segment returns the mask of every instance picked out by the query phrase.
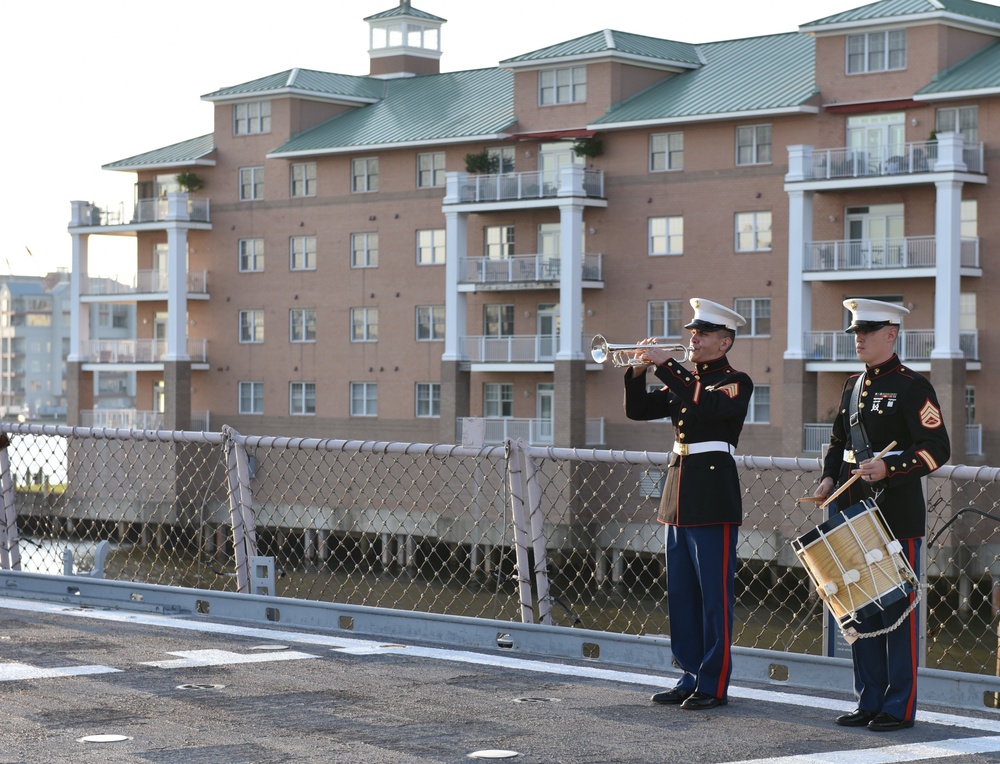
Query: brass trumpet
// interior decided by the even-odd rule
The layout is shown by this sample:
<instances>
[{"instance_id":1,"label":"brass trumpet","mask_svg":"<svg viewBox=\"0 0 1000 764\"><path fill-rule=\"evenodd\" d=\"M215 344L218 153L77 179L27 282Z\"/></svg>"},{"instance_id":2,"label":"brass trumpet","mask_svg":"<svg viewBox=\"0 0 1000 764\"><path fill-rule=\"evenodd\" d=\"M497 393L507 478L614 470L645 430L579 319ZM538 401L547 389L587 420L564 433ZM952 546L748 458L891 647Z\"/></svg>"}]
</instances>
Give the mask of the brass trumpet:
<instances>
[{"instance_id":1,"label":"brass trumpet","mask_svg":"<svg viewBox=\"0 0 1000 764\"><path fill-rule=\"evenodd\" d=\"M609 344L603 335L598 334L593 338L591 346L591 355L595 362L603 364L610 359L614 367L640 366L646 364L637 358L637 352L655 348L681 354L674 359L682 363L690 360L690 352L687 346L676 344L653 344L643 345Z\"/></svg>"}]
</instances>

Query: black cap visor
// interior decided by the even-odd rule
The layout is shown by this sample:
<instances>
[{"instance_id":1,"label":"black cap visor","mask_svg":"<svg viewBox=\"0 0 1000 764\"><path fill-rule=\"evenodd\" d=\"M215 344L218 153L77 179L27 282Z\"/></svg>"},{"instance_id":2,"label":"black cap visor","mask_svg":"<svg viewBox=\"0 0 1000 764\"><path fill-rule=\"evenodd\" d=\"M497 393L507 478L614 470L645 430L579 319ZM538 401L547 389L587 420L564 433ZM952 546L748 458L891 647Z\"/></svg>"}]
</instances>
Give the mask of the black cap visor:
<instances>
[{"instance_id":1,"label":"black cap visor","mask_svg":"<svg viewBox=\"0 0 1000 764\"><path fill-rule=\"evenodd\" d=\"M875 331L887 326L894 325L889 321L855 321L850 327L846 329L846 333L855 333L859 332L863 333L867 333Z\"/></svg>"},{"instance_id":2,"label":"black cap visor","mask_svg":"<svg viewBox=\"0 0 1000 764\"><path fill-rule=\"evenodd\" d=\"M696 329L709 332L724 330L728 328L726 325L722 324L713 323L698 319L687 324L684 328L689 329Z\"/></svg>"}]
</instances>

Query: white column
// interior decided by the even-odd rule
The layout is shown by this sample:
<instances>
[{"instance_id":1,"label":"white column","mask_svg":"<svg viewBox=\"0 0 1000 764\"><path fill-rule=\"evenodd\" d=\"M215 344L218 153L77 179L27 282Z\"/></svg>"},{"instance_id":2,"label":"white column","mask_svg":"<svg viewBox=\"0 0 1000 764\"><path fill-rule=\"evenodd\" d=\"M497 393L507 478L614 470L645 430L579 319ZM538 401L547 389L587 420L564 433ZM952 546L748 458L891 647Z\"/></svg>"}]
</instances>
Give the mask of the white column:
<instances>
[{"instance_id":1,"label":"white column","mask_svg":"<svg viewBox=\"0 0 1000 764\"><path fill-rule=\"evenodd\" d=\"M88 274L88 263L89 235L85 234L71 233L72 244L70 286L70 344L67 362L81 362L86 360L87 348L89 341L89 305L81 305L81 297ZM83 225L84 216L89 214L90 203L81 201L72 201L71 227Z\"/></svg>"},{"instance_id":2,"label":"white column","mask_svg":"<svg viewBox=\"0 0 1000 764\"><path fill-rule=\"evenodd\" d=\"M445 348L442 357L442 361L461 361L464 355L461 342L466 333L466 295L458 291L461 260L467 257L467 241L468 213L453 212L445 209L446 235L446 266L445 271L446 281L445 304Z\"/></svg>"},{"instance_id":3,"label":"white column","mask_svg":"<svg viewBox=\"0 0 1000 764\"><path fill-rule=\"evenodd\" d=\"M963 358L959 340L959 302L961 286L961 234L960 230L962 182L957 180L942 180L936 182L935 233L936 262L935 271L934 342L931 358Z\"/></svg>"},{"instance_id":4,"label":"white column","mask_svg":"<svg viewBox=\"0 0 1000 764\"><path fill-rule=\"evenodd\" d=\"M578 201L568 199L560 204L560 333L556 358L560 360L576 360L583 359L582 345L583 317L582 313L583 297L582 292L583 232L583 205Z\"/></svg>"},{"instance_id":5,"label":"white column","mask_svg":"<svg viewBox=\"0 0 1000 764\"><path fill-rule=\"evenodd\" d=\"M788 268L787 272L788 284L787 331L785 359L805 359L807 355L804 345L804 335L811 330L811 283L803 281L804 261L807 243L812 240L813 204L813 191L789 190L789 203Z\"/></svg>"},{"instance_id":6,"label":"white column","mask_svg":"<svg viewBox=\"0 0 1000 764\"><path fill-rule=\"evenodd\" d=\"M167 345L166 352L161 361L190 361L187 345L187 229L176 226L167 226L167 324L166 335Z\"/></svg>"}]
</instances>

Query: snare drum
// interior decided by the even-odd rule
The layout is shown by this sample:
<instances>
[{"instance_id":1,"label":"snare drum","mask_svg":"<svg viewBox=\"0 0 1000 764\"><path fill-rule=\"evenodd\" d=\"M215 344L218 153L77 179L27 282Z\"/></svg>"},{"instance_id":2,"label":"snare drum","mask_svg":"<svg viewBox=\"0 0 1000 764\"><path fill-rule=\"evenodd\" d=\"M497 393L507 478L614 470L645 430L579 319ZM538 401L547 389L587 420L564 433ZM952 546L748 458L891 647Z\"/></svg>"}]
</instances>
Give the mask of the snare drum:
<instances>
[{"instance_id":1,"label":"snare drum","mask_svg":"<svg viewBox=\"0 0 1000 764\"><path fill-rule=\"evenodd\" d=\"M795 551L816 587L818 593L842 627L853 621L859 622L909 595L917 586L916 576L903 554L901 544L892 537L875 502L869 499L852 506L792 542Z\"/></svg>"}]
</instances>

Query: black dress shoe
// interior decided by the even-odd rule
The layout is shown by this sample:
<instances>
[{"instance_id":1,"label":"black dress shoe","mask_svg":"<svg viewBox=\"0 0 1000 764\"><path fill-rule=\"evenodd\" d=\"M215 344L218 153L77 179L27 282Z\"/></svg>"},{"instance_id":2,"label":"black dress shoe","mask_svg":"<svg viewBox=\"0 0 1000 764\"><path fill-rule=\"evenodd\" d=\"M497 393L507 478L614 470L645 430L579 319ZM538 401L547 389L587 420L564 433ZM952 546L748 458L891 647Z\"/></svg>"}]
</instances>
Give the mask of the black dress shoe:
<instances>
[{"instance_id":1,"label":"black dress shoe","mask_svg":"<svg viewBox=\"0 0 1000 764\"><path fill-rule=\"evenodd\" d=\"M842 715L836 718L836 723L841 726L850 727L861 727L866 726L879 715L877 712L864 711L860 709L857 709L850 713Z\"/></svg>"},{"instance_id":2,"label":"black dress shoe","mask_svg":"<svg viewBox=\"0 0 1000 764\"><path fill-rule=\"evenodd\" d=\"M724 698L720 698L704 693L698 692L694 692L681 704L681 708L685 710L703 710L726 705L728 701Z\"/></svg>"},{"instance_id":3,"label":"black dress shoe","mask_svg":"<svg viewBox=\"0 0 1000 764\"><path fill-rule=\"evenodd\" d=\"M883 712L874 717L867 725L867 729L875 731L891 731L908 728L914 727L914 720L904 720Z\"/></svg>"},{"instance_id":4,"label":"black dress shoe","mask_svg":"<svg viewBox=\"0 0 1000 764\"><path fill-rule=\"evenodd\" d=\"M683 703L693 693L675 687L671 689L658 692L651 696L651 701L658 704L679 705Z\"/></svg>"}]
</instances>

